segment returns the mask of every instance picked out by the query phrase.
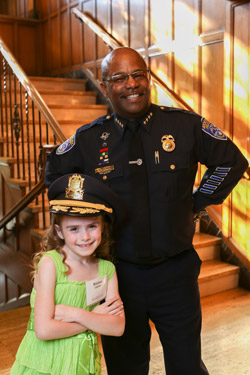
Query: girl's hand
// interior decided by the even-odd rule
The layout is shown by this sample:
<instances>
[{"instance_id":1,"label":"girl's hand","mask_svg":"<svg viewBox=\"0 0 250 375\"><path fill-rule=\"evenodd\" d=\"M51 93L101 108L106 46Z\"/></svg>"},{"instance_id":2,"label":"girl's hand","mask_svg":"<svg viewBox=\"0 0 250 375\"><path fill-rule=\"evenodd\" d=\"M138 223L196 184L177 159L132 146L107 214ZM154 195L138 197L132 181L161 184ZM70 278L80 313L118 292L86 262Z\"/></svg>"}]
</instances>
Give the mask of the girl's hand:
<instances>
[{"instance_id":1,"label":"girl's hand","mask_svg":"<svg viewBox=\"0 0 250 375\"><path fill-rule=\"evenodd\" d=\"M74 317L74 307L66 305L62 305L55 305L54 319L57 320L67 322L75 322Z\"/></svg>"},{"instance_id":2,"label":"girl's hand","mask_svg":"<svg viewBox=\"0 0 250 375\"><path fill-rule=\"evenodd\" d=\"M103 314L120 315L123 311L124 310L123 303L119 297L112 297L114 298L110 299L103 303L97 306L93 309L93 312L99 314Z\"/></svg>"}]
</instances>

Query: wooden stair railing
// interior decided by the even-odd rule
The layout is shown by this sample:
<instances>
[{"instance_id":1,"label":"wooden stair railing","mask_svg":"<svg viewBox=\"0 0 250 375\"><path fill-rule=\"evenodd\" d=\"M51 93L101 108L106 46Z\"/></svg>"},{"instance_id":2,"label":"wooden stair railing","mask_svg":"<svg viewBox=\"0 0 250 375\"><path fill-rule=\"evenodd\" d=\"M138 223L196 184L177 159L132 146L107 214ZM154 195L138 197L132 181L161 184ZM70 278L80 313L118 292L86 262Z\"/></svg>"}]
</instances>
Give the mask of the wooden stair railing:
<instances>
[{"instance_id":1,"label":"wooden stair railing","mask_svg":"<svg viewBox=\"0 0 250 375\"><path fill-rule=\"evenodd\" d=\"M37 203L39 193L44 191L45 186L43 181L44 161L44 146L51 144L53 145L62 143L66 138L60 126L57 122L42 98L12 54L0 36L0 118L1 122L0 129L0 165L1 185L0 233L2 242L7 239L7 224L12 220L32 201L36 198ZM43 197L40 201L44 202Z\"/></svg>"}]
</instances>

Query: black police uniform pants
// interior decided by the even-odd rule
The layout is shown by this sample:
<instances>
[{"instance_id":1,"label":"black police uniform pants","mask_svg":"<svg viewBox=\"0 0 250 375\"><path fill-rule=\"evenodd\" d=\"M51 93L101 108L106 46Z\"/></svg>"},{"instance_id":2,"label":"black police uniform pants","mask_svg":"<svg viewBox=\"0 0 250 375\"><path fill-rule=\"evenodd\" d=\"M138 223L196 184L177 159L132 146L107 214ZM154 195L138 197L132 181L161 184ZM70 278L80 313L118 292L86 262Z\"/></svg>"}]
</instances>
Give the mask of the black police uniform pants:
<instances>
[{"instance_id":1,"label":"black police uniform pants","mask_svg":"<svg viewBox=\"0 0 250 375\"><path fill-rule=\"evenodd\" d=\"M116 264L118 277L120 294L124 304L126 320L126 327L124 335L120 337L102 336L102 341L105 358L108 371L108 375L147 375L149 370L151 329L149 323L149 318L154 322L163 347L166 375L204 375L209 373L201 360L201 346L200 342L201 316L200 299L197 279L200 271L201 262L195 250L191 249L174 257L159 265L151 267L142 267L123 262Z\"/></svg>"}]
</instances>

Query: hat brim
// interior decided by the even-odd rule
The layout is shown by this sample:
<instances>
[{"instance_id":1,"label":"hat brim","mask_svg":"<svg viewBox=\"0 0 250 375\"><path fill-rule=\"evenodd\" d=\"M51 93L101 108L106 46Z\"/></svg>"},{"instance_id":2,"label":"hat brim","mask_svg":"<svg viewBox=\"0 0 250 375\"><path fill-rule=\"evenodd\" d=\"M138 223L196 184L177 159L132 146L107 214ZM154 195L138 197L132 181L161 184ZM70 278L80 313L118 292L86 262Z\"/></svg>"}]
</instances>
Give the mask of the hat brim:
<instances>
[{"instance_id":1,"label":"hat brim","mask_svg":"<svg viewBox=\"0 0 250 375\"><path fill-rule=\"evenodd\" d=\"M80 216L95 216L99 215L104 214L112 215L113 211L113 209L104 205L105 204L97 204L84 201L68 200L53 200L49 202L50 204L50 212L63 214L75 216L79 215Z\"/></svg>"}]
</instances>

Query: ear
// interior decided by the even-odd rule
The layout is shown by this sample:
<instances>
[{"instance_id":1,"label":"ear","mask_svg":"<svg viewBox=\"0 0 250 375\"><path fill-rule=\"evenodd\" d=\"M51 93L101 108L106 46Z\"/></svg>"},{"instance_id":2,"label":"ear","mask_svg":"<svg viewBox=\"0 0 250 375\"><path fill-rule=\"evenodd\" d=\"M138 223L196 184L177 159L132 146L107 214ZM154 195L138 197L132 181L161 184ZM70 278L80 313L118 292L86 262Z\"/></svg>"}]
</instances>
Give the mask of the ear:
<instances>
[{"instance_id":1,"label":"ear","mask_svg":"<svg viewBox=\"0 0 250 375\"><path fill-rule=\"evenodd\" d=\"M64 237L60 227L58 224L54 224L56 225L54 227L57 234L60 239L64 240Z\"/></svg>"},{"instance_id":2,"label":"ear","mask_svg":"<svg viewBox=\"0 0 250 375\"><path fill-rule=\"evenodd\" d=\"M108 100L109 97L107 89L105 82L100 82L100 86L103 93Z\"/></svg>"}]
</instances>

